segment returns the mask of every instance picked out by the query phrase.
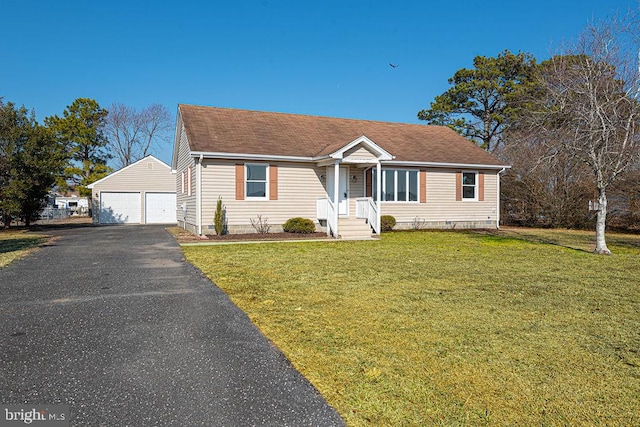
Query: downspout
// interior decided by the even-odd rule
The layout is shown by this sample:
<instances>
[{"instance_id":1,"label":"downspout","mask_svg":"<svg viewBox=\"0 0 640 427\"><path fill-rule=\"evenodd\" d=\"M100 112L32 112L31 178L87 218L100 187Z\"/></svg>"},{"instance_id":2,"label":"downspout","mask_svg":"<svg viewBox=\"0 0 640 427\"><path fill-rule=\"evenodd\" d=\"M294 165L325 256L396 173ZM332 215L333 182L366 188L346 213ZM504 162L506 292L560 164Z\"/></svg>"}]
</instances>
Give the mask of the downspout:
<instances>
[{"instance_id":1,"label":"downspout","mask_svg":"<svg viewBox=\"0 0 640 427\"><path fill-rule=\"evenodd\" d=\"M339 234L338 230L339 230L338 222L339 218L339 168L340 160L336 159L334 163L334 222L336 230L335 231L335 238L338 238Z\"/></svg>"},{"instance_id":2,"label":"downspout","mask_svg":"<svg viewBox=\"0 0 640 427\"><path fill-rule=\"evenodd\" d=\"M196 212L198 228L198 235L202 236L202 201L201 188L202 168L203 154L200 154L196 167Z\"/></svg>"},{"instance_id":3,"label":"downspout","mask_svg":"<svg viewBox=\"0 0 640 427\"><path fill-rule=\"evenodd\" d=\"M377 215L378 235L382 234L381 233L381 177L381 165L379 159L376 164L376 189L377 211Z\"/></svg>"},{"instance_id":4,"label":"downspout","mask_svg":"<svg viewBox=\"0 0 640 427\"><path fill-rule=\"evenodd\" d=\"M500 200L501 196L500 191L500 175L506 171L506 168L503 168L498 172L497 177L497 193L496 220L496 228L499 229L500 227Z\"/></svg>"}]
</instances>

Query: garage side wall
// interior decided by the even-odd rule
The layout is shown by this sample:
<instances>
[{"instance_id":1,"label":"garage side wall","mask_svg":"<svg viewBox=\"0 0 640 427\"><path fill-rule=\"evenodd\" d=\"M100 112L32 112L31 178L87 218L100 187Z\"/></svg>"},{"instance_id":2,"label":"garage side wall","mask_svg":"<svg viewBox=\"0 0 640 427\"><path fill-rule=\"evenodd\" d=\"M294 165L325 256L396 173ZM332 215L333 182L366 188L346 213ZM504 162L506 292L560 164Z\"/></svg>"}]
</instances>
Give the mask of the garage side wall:
<instances>
[{"instance_id":1,"label":"garage side wall","mask_svg":"<svg viewBox=\"0 0 640 427\"><path fill-rule=\"evenodd\" d=\"M166 165L153 158L148 158L119 171L113 174L102 181L95 184L92 190L93 208L93 223L108 222L104 219L100 222L100 196L102 192L111 193L135 193L139 194L140 200L140 224L145 222L145 198L146 193L175 193L175 176Z\"/></svg>"}]
</instances>

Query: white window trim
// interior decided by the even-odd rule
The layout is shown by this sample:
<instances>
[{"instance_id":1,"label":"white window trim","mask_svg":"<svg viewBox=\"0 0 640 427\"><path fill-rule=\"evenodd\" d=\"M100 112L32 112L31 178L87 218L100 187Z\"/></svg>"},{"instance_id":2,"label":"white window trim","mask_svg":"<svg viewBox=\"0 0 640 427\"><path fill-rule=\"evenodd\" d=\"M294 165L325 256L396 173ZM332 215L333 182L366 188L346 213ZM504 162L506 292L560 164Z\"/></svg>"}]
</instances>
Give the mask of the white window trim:
<instances>
[{"instance_id":1,"label":"white window trim","mask_svg":"<svg viewBox=\"0 0 640 427\"><path fill-rule=\"evenodd\" d=\"M193 174L191 165L189 166L187 170L187 190L188 196L192 196L192 174Z\"/></svg>"},{"instance_id":2,"label":"white window trim","mask_svg":"<svg viewBox=\"0 0 640 427\"><path fill-rule=\"evenodd\" d=\"M400 168L391 168L387 169L383 168L381 171L381 198L386 192L386 182L385 177L387 172L392 171L394 172L394 196L396 200L382 200L381 203L391 203L414 204L419 204L420 196L420 183L419 170L414 169ZM398 192L397 189L398 186L397 171L415 172L417 176L416 184L417 186L416 190L417 200L413 201L411 200L397 200ZM409 173L406 174L407 195L407 199L409 198L410 189L409 182ZM372 174L372 194L375 190L373 187L374 178Z\"/></svg>"},{"instance_id":3,"label":"white window trim","mask_svg":"<svg viewBox=\"0 0 640 427\"><path fill-rule=\"evenodd\" d=\"M461 188L461 200L464 202L477 202L479 199L479 171L462 171ZM474 189L474 198L464 198L464 187L471 187L471 185L464 185L464 174L469 174L471 173L475 174L475 178L474 180L475 184L473 185Z\"/></svg>"},{"instance_id":4,"label":"white window trim","mask_svg":"<svg viewBox=\"0 0 640 427\"><path fill-rule=\"evenodd\" d=\"M270 173L269 169L270 165L263 163L245 163L244 166L245 167L244 174L244 192L245 200L269 200L269 189L270 185L269 174ZM247 192L248 174L248 166L261 166L265 167L265 197L258 197L248 196ZM263 181L252 180L252 182L261 182Z\"/></svg>"},{"instance_id":5,"label":"white window trim","mask_svg":"<svg viewBox=\"0 0 640 427\"><path fill-rule=\"evenodd\" d=\"M181 191L183 195L186 191L186 183L185 185L186 177L186 170L184 171L182 171L181 178Z\"/></svg>"}]
</instances>

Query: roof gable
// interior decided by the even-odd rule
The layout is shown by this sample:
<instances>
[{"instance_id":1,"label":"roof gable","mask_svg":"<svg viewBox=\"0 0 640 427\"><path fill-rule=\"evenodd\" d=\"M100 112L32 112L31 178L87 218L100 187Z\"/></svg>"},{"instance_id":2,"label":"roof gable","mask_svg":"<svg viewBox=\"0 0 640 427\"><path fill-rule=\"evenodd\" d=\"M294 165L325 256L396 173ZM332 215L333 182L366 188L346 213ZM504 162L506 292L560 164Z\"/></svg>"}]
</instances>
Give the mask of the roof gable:
<instances>
[{"instance_id":1,"label":"roof gable","mask_svg":"<svg viewBox=\"0 0 640 427\"><path fill-rule=\"evenodd\" d=\"M382 160L390 160L394 157L368 138L363 135L336 151L330 154L329 157L336 159L343 159L349 156L358 159L358 153L360 150L364 150L368 153L373 154L373 156ZM365 157L370 158L370 155Z\"/></svg>"},{"instance_id":2,"label":"roof gable","mask_svg":"<svg viewBox=\"0 0 640 427\"><path fill-rule=\"evenodd\" d=\"M135 168L140 164L144 162L148 162L150 160L168 169L169 173L172 170L170 166L158 159L152 155L147 155L147 156L135 162L108 175L107 176L88 185L87 188L94 188L94 186L103 182L125 171Z\"/></svg>"},{"instance_id":3,"label":"roof gable","mask_svg":"<svg viewBox=\"0 0 640 427\"><path fill-rule=\"evenodd\" d=\"M381 159L388 160L387 156L392 156L394 161L401 162L484 165L504 168L504 163L447 127L439 126L348 119L197 106L180 104L179 109L180 120L184 127L191 152L210 153L244 154L254 156L267 156L305 158L309 160L316 160L344 155L345 151L360 143L364 143L372 151L380 153Z\"/></svg>"}]
</instances>

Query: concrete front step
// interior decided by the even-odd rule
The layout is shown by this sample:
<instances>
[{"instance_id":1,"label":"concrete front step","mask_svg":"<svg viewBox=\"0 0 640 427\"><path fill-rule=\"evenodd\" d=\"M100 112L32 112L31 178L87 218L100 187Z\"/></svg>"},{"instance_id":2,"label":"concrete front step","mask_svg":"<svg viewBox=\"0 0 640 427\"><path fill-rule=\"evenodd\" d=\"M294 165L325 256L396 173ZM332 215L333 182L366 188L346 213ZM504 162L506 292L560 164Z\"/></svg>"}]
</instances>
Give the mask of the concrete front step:
<instances>
[{"instance_id":1,"label":"concrete front step","mask_svg":"<svg viewBox=\"0 0 640 427\"><path fill-rule=\"evenodd\" d=\"M339 220L339 238L344 239L372 239L372 231L370 227L364 220L360 219L347 218L343 218Z\"/></svg>"},{"instance_id":2,"label":"concrete front step","mask_svg":"<svg viewBox=\"0 0 640 427\"><path fill-rule=\"evenodd\" d=\"M338 238L347 240L352 239L371 239L372 237L371 233L366 234L362 233L340 233Z\"/></svg>"}]
</instances>

